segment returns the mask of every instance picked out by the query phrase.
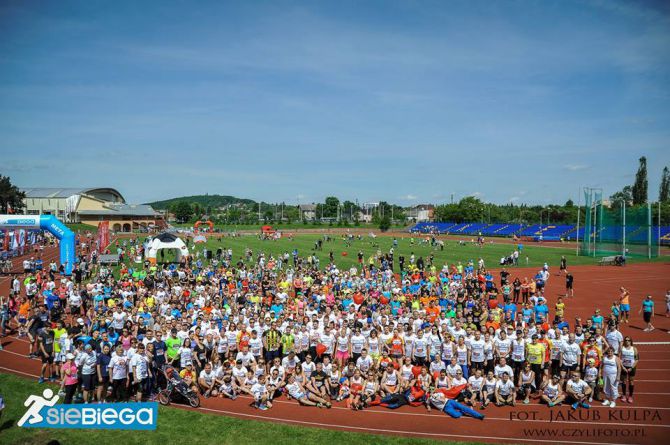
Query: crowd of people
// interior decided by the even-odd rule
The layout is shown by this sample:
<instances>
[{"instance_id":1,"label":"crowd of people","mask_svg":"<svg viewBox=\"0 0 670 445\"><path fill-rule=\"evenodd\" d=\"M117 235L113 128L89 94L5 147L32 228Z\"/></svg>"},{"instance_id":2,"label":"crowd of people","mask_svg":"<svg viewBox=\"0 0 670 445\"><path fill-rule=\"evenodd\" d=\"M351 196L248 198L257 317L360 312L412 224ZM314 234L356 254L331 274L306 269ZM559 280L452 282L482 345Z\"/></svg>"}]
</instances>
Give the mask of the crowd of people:
<instances>
[{"instance_id":1,"label":"crowd of people","mask_svg":"<svg viewBox=\"0 0 670 445\"><path fill-rule=\"evenodd\" d=\"M141 400L153 399L166 384L164 370L169 366L200 397L250 398L255 408L267 410L279 396L305 406L330 408L333 402L343 402L354 411L378 405L390 408L421 405L440 410L453 417L468 416L482 419L489 406L528 404L533 399L550 407L567 403L574 409L587 408L596 400L615 408L617 403L633 403L635 377L639 356L632 338L619 332L619 323L627 323L630 315L630 293L623 287L609 314L594 313L568 322L564 313L573 296L571 277L566 295L550 307L544 293L550 274L547 265L533 278L523 280L504 268L494 279L482 262L429 268L412 260L405 263L400 274L393 273L393 254L386 253L343 270L331 260L324 268L295 252L276 257L247 249L236 260L231 249L222 248L210 259L188 256L181 264L123 263L118 271L96 264L97 250L91 245L81 256L73 277L62 276L52 267L15 277L10 296L2 298L3 336L10 328L30 342L30 356L42 360L40 381L59 382L65 403ZM126 259L143 255L143 245L133 239L116 241L117 254ZM570 275L562 261L560 273Z\"/></svg>"}]
</instances>

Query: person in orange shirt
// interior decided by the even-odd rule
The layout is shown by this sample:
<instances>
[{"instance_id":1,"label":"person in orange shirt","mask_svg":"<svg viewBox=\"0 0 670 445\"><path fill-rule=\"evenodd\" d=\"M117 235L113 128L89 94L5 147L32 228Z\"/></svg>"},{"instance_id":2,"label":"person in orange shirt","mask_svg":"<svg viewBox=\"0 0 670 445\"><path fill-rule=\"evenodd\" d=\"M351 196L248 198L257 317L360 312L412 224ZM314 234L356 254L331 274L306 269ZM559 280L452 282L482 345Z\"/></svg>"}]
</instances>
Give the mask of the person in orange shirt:
<instances>
[{"instance_id":1,"label":"person in orange shirt","mask_svg":"<svg viewBox=\"0 0 670 445\"><path fill-rule=\"evenodd\" d=\"M26 329L26 325L30 312L30 301L26 299L19 305L18 314L18 322L19 326L18 329L18 333L19 337L24 337L27 333Z\"/></svg>"},{"instance_id":2,"label":"person in orange shirt","mask_svg":"<svg viewBox=\"0 0 670 445\"><path fill-rule=\"evenodd\" d=\"M388 348L391 357L395 363L400 364L400 361L404 353L404 342L397 329L393 329L393 336L388 342Z\"/></svg>"},{"instance_id":3,"label":"person in orange shirt","mask_svg":"<svg viewBox=\"0 0 670 445\"><path fill-rule=\"evenodd\" d=\"M492 327L496 330L498 330L500 326L499 322L495 320L494 316L491 312L488 316L488 320L486 321L485 326L487 330L491 327Z\"/></svg>"},{"instance_id":4,"label":"person in orange shirt","mask_svg":"<svg viewBox=\"0 0 670 445\"><path fill-rule=\"evenodd\" d=\"M540 338L537 342L545 345L545 354L543 370L544 375L543 379L549 379L549 372L551 364L551 350L553 346L552 341L546 336L547 329L543 328L540 332Z\"/></svg>"},{"instance_id":5,"label":"person in orange shirt","mask_svg":"<svg viewBox=\"0 0 670 445\"><path fill-rule=\"evenodd\" d=\"M587 341L587 345L583 347L582 360L582 370L586 365L589 359L594 359L596 367L599 367L602 357L602 353L601 349L597 346L595 337L591 336Z\"/></svg>"},{"instance_id":6,"label":"person in orange shirt","mask_svg":"<svg viewBox=\"0 0 670 445\"><path fill-rule=\"evenodd\" d=\"M420 298L421 305L426 308L428 308L430 305L431 301L435 301L435 298L432 296L427 295Z\"/></svg>"},{"instance_id":7,"label":"person in orange shirt","mask_svg":"<svg viewBox=\"0 0 670 445\"><path fill-rule=\"evenodd\" d=\"M430 323L433 324L439 315L440 313L440 309L438 305L437 307L436 301L432 298L429 305L426 309L426 315Z\"/></svg>"},{"instance_id":8,"label":"person in orange shirt","mask_svg":"<svg viewBox=\"0 0 670 445\"><path fill-rule=\"evenodd\" d=\"M250 333L246 330L245 326L241 323L238 326L238 328L239 332L237 336L238 350L241 351L244 347L248 347L249 345L249 341L251 337Z\"/></svg>"},{"instance_id":9,"label":"person in orange shirt","mask_svg":"<svg viewBox=\"0 0 670 445\"><path fill-rule=\"evenodd\" d=\"M629 323L630 303L630 294L628 290L621 286L620 291L620 299L621 321L627 324Z\"/></svg>"}]
</instances>

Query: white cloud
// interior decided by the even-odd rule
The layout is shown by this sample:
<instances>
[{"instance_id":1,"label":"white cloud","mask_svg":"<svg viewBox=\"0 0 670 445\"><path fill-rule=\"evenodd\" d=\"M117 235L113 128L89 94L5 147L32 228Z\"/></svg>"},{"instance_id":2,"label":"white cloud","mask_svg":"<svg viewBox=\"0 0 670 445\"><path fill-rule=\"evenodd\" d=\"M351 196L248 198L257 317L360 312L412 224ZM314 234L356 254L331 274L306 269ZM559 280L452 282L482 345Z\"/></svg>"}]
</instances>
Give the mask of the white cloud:
<instances>
[{"instance_id":1,"label":"white cloud","mask_svg":"<svg viewBox=\"0 0 670 445\"><path fill-rule=\"evenodd\" d=\"M406 194L408 195L401 196L400 199L409 201L413 201L417 200L417 196L410 194Z\"/></svg>"},{"instance_id":2,"label":"white cloud","mask_svg":"<svg viewBox=\"0 0 670 445\"><path fill-rule=\"evenodd\" d=\"M590 168L590 166L585 164L567 164L562 167L565 169L571 171L578 171L585 170Z\"/></svg>"},{"instance_id":3,"label":"white cloud","mask_svg":"<svg viewBox=\"0 0 670 445\"><path fill-rule=\"evenodd\" d=\"M516 202L520 200L520 197L518 196L514 196L509 199L509 202Z\"/></svg>"}]
</instances>

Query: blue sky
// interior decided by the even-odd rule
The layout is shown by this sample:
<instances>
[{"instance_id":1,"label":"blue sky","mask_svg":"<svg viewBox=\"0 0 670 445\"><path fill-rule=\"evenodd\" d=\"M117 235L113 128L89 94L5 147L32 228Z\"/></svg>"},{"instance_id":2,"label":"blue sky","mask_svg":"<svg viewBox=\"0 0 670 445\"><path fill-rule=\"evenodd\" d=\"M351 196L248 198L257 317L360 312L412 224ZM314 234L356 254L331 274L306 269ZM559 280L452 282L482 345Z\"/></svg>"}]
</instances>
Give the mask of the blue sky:
<instances>
[{"instance_id":1,"label":"blue sky","mask_svg":"<svg viewBox=\"0 0 670 445\"><path fill-rule=\"evenodd\" d=\"M633 182L639 156L648 156L650 198L656 200L662 167L670 164L670 9L661 2L583 1L360 1L316 2L68 1L46 2L12 0L0 4L0 170L21 186L116 186L131 203L208 192L272 201L313 202L332 194L361 202L383 200L404 204L447 201L474 194L489 202L561 203L577 197L579 186L604 187L606 196Z\"/></svg>"}]
</instances>

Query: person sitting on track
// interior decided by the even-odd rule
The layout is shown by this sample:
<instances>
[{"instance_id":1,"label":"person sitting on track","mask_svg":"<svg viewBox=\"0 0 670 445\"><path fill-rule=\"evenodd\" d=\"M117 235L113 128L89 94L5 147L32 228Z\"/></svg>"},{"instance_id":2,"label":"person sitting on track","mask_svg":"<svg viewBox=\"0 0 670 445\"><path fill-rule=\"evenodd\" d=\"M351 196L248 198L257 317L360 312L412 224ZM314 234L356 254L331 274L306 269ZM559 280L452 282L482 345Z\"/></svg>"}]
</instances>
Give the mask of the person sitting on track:
<instances>
[{"instance_id":1,"label":"person sitting on track","mask_svg":"<svg viewBox=\"0 0 670 445\"><path fill-rule=\"evenodd\" d=\"M572 371L570 380L566 381L566 387L567 401L571 404L573 411L581 407L588 409L590 405L587 401L593 391L585 381L581 379L579 371Z\"/></svg>"},{"instance_id":2,"label":"person sitting on track","mask_svg":"<svg viewBox=\"0 0 670 445\"><path fill-rule=\"evenodd\" d=\"M541 400L545 403L550 407L561 405L565 398L565 394L564 394L560 384L560 375L554 374L551 379L544 382L542 386Z\"/></svg>"},{"instance_id":3,"label":"person sitting on track","mask_svg":"<svg viewBox=\"0 0 670 445\"><path fill-rule=\"evenodd\" d=\"M331 403L311 392L305 390L302 385L296 382L295 376L289 375L286 386L288 392L292 398L298 401L300 405L331 408Z\"/></svg>"},{"instance_id":4,"label":"person sitting on track","mask_svg":"<svg viewBox=\"0 0 670 445\"><path fill-rule=\"evenodd\" d=\"M495 392L496 406L502 406L506 405L515 406L515 388L513 383L508 373L504 372L501 379L496 382Z\"/></svg>"}]
</instances>

